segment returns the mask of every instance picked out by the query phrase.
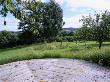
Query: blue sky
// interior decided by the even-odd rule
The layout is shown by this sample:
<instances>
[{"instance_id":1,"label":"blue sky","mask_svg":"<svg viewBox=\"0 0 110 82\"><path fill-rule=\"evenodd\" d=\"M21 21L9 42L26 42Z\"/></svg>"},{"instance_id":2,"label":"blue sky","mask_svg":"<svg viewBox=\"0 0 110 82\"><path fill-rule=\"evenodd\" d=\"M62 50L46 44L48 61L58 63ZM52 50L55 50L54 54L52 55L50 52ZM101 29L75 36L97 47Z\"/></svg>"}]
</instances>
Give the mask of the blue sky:
<instances>
[{"instance_id":1,"label":"blue sky","mask_svg":"<svg viewBox=\"0 0 110 82\"><path fill-rule=\"evenodd\" d=\"M81 24L79 21L83 15L85 16L90 14L92 15L96 12L94 11L100 12L104 12L106 10L110 10L110 0L56 0L54 1L58 2L63 10L63 16L64 14L63 18L66 24L65 24L63 28L74 27L74 28L78 28L82 25ZM7 25L5 27L3 24L4 18L0 16L0 30L6 30L13 31L17 31L18 25L17 27L19 20L16 19L12 16L14 15L8 14L7 18L6 16ZM41 0L44 1L48 1L46 0Z\"/></svg>"}]
</instances>

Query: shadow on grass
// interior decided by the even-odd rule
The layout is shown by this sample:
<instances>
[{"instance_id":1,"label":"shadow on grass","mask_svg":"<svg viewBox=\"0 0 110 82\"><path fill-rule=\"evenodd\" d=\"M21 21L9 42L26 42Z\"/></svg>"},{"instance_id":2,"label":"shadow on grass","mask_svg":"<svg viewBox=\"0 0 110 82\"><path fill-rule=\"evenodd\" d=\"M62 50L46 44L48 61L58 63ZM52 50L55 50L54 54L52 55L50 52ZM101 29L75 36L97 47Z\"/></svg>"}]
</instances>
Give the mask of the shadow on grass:
<instances>
[{"instance_id":1,"label":"shadow on grass","mask_svg":"<svg viewBox=\"0 0 110 82\"><path fill-rule=\"evenodd\" d=\"M42 43L37 43L39 44L34 44L24 45L20 45L15 47L9 48L0 49L0 52L11 51L12 50L16 50L21 48L25 48L33 45L40 45Z\"/></svg>"}]
</instances>

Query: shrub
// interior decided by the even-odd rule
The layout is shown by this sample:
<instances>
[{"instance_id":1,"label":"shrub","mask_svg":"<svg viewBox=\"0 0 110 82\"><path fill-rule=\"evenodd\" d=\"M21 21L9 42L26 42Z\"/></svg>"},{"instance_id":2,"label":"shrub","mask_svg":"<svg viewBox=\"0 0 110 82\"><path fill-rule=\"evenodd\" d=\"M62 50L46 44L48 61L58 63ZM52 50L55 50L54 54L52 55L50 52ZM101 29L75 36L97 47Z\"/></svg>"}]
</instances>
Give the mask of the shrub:
<instances>
[{"instance_id":1,"label":"shrub","mask_svg":"<svg viewBox=\"0 0 110 82\"><path fill-rule=\"evenodd\" d=\"M95 50L88 51L90 52L85 53L85 55L83 55L82 59L88 60L98 64L106 66L110 66L110 52L109 48L107 49L108 48L104 48L100 50L93 49Z\"/></svg>"},{"instance_id":2,"label":"shrub","mask_svg":"<svg viewBox=\"0 0 110 82\"><path fill-rule=\"evenodd\" d=\"M17 44L18 39L17 34L11 32L5 31L1 31L0 34L0 48L11 47L16 46L14 45L18 45Z\"/></svg>"}]
</instances>

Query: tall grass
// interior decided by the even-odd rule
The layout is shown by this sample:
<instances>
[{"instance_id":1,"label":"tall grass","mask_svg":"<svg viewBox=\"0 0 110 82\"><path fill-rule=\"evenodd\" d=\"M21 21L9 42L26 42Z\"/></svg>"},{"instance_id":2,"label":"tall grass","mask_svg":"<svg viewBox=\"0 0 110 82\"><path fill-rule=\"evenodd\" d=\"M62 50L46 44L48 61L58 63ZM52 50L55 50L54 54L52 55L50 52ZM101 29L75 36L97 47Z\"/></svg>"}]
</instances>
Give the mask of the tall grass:
<instances>
[{"instance_id":1,"label":"tall grass","mask_svg":"<svg viewBox=\"0 0 110 82\"><path fill-rule=\"evenodd\" d=\"M19 48L9 49L4 50L0 50L0 64L4 64L6 63L18 61L25 60L35 59L48 58L66 58L77 59L81 59L91 61L99 64L102 65L110 66L110 48L109 48L110 46L108 44L110 43L104 43L103 47L100 51L100 48L99 50L96 43L94 42L88 42L86 47L85 48L84 43L79 43L77 44L73 42L63 42L63 45L62 45L58 42L55 42L53 43L36 44L33 44L29 46Z\"/></svg>"}]
</instances>

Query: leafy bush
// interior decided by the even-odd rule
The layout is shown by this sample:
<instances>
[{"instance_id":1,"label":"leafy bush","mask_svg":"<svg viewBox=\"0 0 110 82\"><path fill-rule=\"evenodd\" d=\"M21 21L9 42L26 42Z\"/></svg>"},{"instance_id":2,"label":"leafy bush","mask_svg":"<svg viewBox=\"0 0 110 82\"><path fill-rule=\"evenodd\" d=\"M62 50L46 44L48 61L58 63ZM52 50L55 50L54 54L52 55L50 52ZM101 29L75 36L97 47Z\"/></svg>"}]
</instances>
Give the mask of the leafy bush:
<instances>
[{"instance_id":1,"label":"leafy bush","mask_svg":"<svg viewBox=\"0 0 110 82\"><path fill-rule=\"evenodd\" d=\"M108 48L104 48L100 50L99 49L95 49L89 50L87 53L87 51L83 54L81 54L83 55L78 58L81 59L82 59L94 62L95 63L106 66L110 66L110 49Z\"/></svg>"},{"instance_id":2,"label":"leafy bush","mask_svg":"<svg viewBox=\"0 0 110 82\"><path fill-rule=\"evenodd\" d=\"M72 36L65 36L64 38L63 36L63 41L72 42L74 41L74 37Z\"/></svg>"},{"instance_id":3,"label":"leafy bush","mask_svg":"<svg viewBox=\"0 0 110 82\"><path fill-rule=\"evenodd\" d=\"M16 46L14 45L18 45L17 44L18 39L17 34L11 32L5 31L1 31L0 34L0 48L11 47Z\"/></svg>"},{"instance_id":4,"label":"leafy bush","mask_svg":"<svg viewBox=\"0 0 110 82\"><path fill-rule=\"evenodd\" d=\"M59 42L62 40L64 42L73 42L74 41L74 37L72 36L65 36L63 37L58 37L57 36L56 41Z\"/></svg>"}]
</instances>

